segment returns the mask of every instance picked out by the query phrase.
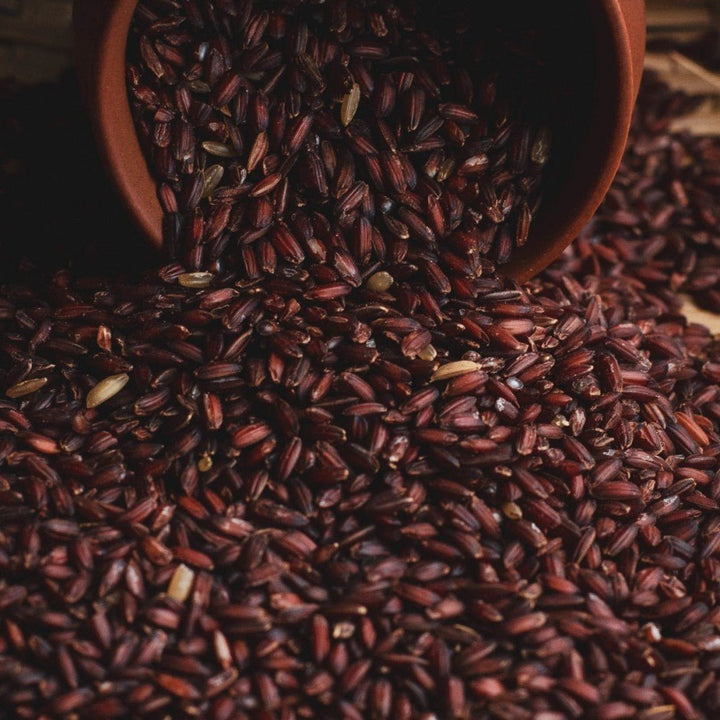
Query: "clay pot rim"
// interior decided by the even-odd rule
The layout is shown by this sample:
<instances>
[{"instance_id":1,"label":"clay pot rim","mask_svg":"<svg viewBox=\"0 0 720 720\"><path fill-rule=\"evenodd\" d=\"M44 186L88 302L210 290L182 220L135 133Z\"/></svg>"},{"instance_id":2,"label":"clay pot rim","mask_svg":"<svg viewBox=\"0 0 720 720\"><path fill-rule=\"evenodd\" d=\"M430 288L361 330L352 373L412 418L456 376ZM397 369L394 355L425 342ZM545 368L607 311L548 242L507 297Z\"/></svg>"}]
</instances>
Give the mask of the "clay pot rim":
<instances>
[{"instance_id":1,"label":"clay pot rim","mask_svg":"<svg viewBox=\"0 0 720 720\"><path fill-rule=\"evenodd\" d=\"M163 212L158 201L156 183L148 167L135 130L127 92L125 66L126 45L133 14L138 0L108 0L103 6L101 0L90 0L95 6L96 24L92 38L78 36L78 45L86 45L84 63L90 62L89 107L97 140L104 162L124 204L145 236L159 249L162 245ZM503 267L503 271L520 281L528 280L542 270L562 253L590 219L602 201L613 180L623 154L630 126L633 107L638 88L637 67L633 61L633 47L620 0L600 0L597 17L600 22L597 37L602 38L601 49L612 53L612 62L603 62L603 68L610 74L609 93L605 101L614 103L616 108L610 134L609 149L595 170L596 179L584 192L581 202L537 242L532 237L524 248L514 250L510 263ZM81 66L81 74L89 69Z\"/></svg>"},{"instance_id":2,"label":"clay pot rim","mask_svg":"<svg viewBox=\"0 0 720 720\"><path fill-rule=\"evenodd\" d=\"M103 159L125 205L132 215L138 227L158 250L162 245L162 225L163 213L157 198L157 188L139 143L132 116L127 88L125 66L127 40L133 15L139 0L115 0L105 5L105 13L95 41L90 107L98 144L103 154Z\"/></svg>"}]
</instances>

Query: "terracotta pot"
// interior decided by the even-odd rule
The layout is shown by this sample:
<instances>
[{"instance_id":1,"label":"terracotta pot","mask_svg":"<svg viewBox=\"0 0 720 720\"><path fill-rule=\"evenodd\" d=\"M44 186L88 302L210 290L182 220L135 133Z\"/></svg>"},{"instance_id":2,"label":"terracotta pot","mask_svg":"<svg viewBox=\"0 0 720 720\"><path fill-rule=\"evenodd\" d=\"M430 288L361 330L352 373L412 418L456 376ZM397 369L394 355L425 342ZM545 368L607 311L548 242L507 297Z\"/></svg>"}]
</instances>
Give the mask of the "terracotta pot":
<instances>
[{"instance_id":1,"label":"terracotta pot","mask_svg":"<svg viewBox=\"0 0 720 720\"><path fill-rule=\"evenodd\" d=\"M632 112L641 79L645 39L645 0L572 0L568 8L582 7L588 22L581 26L556 3L540 3L558 35L558 70L565 74L571 100L562 110L572 121L573 133L554 135L549 186L527 245L514 253L505 270L521 281L533 276L560 255L598 208L616 173L627 140ZM160 248L162 213L156 194L156 186L146 164L133 124L127 95L124 66L127 35L137 0L75 0L76 52L80 82L91 117L101 155L123 201L142 231L154 245Z\"/></svg>"}]
</instances>

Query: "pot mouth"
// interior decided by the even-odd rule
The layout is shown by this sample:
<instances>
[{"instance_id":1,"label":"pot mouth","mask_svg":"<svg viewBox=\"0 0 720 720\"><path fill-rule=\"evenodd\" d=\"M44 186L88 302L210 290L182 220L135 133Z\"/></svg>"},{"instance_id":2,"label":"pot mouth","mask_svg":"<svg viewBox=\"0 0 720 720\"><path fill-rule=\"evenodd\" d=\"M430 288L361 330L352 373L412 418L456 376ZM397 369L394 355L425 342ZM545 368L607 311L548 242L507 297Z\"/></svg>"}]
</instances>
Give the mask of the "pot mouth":
<instances>
[{"instance_id":1,"label":"pot mouth","mask_svg":"<svg viewBox=\"0 0 720 720\"><path fill-rule=\"evenodd\" d=\"M601 203L612 182L622 157L629 131L634 100L632 56L627 28L618 0L562 0L551 14L546 10L536 16L546 22L556 48L556 83L565 84L567 92L556 108L559 130L553 126L553 149L546 173L544 198L526 246L514 249L510 262L498 269L520 281L531 278L559 256L590 219ZM137 226L156 248L162 247L163 213L157 195L156 184L139 141L131 111L126 80L126 45L138 0L112 0L105 3L103 23L97 34L91 108L98 144L110 177ZM521 6L507 0L509 21Z\"/></svg>"},{"instance_id":2,"label":"pot mouth","mask_svg":"<svg viewBox=\"0 0 720 720\"><path fill-rule=\"evenodd\" d=\"M519 281L530 279L560 255L586 225L602 202L613 180L622 158L630 128L635 95L630 38L618 0L591 1L580 4L585 10L585 30L580 29L560 50L559 58L564 60L565 79L571 91L559 108L560 112L571 113L570 136L563 138L554 133L553 148L543 202L533 223L534 229L526 246L515 250L505 271Z\"/></svg>"},{"instance_id":3,"label":"pot mouth","mask_svg":"<svg viewBox=\"0 0 720 720\"><path fill-rule=\"evenodd\" d=\"M138 0L115 0L106 4L105 21L98 35L95 57L93 105L91 109L95 116L95 130L104 161L123 202L139 228L158 249L162 244L163 213L157 197L157 188L140 145L131 111L126 82L126 46L132 20Z\"/></svg>"}]
</instances>

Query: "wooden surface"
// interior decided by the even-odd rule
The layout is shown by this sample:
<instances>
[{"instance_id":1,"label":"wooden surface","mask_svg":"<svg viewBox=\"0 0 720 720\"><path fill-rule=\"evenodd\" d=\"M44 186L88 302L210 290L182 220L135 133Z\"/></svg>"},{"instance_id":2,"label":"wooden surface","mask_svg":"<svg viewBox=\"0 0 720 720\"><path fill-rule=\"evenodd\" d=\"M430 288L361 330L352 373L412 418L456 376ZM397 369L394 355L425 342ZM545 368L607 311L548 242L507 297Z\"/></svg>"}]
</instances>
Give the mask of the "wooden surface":
<instances>
[{"instance_id":1,"label":"wooden surface","mask_svg":"<svg viewBox=\"0 0 720 720\"><path fill-rule=\"evenodd\" d=\"M720 18L720 0L646 0L648 28L648 38L652 40L665 39L682 43L692 42L702 36L713 24L717 25Z\"/></svg>"},{"instance_id":2,"label":"wooden surface","mask_svg":"<svg viewBox=\"0 0 720 720\"><path fill-rule=\"evenodd\" d=\"M72 0L0 0L0 37L3 41L66 50L70 49L72 42L71 22L72 12Z\"/></svg>"},{"instance_id":3,"label":"wooden surface","mask_svg":"<svg viewBox=\"0 0 720 720\"><path fill-rule=\"evenodd\" d=\"M683 2L682 0L647 0L647 9L648 27L653 32L691 31L703 26L707 27L711 20L711 5L703 0L692 0Z\"/></svg>"},{"instance_id":4,"label":"wooden surface","mask_svg":"<svg viewBox=\"0 0 720 720\"><path fill-rule=\"evenodd\" d=\"M697 307L693 300L690 296L682 295L680 297L683 302L682 310L689 322L701 324L705 326L716 336L720 336L720 315Z\"/></svg>"},{"instance_id":5,"label":"wooden surface","mask_svg":"<svg viewBox=\"0 0 720 720\"><path fill-rule=\"evenodd\" d=\"M658 53L649 52L646 57L645 68L654 71L671 87L692 94L704 96L706 100L691 114L674 120L670 127L671 131L676 132L688 131L696 135L705 135L720 136L720 74L712 72L678 52Z\"/></svg>"},{"instance_id":6,"label":"wooden surface","mask_svg":"<svg viewBox=\"0 0 720 720\"><path fill-rule=\"evenodd\" d=\"M72 28L71 24L72 0L0 0L0 76L13 77L23 82L32 83L55 78L72 63Z\"/></svg>"}]
</instances>

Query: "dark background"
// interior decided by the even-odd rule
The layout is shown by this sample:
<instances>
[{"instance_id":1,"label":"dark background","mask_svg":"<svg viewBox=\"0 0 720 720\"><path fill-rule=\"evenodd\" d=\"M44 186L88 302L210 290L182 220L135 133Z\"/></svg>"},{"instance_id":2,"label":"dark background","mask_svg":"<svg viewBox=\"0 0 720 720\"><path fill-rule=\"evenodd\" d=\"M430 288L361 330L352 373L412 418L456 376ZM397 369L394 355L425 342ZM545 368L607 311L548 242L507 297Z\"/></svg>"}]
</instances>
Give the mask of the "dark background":
<instances>
[{"instance_id":1,"label":"dark background","mask_svg":"<svg viewBox=\"0 0 720 720\"><path fill-rule=\"evenodd\" d=\"M86 114L75 83L72 50L72 0L0 0L0 214L4 231L0 235L0 278L11 279L20 270L52 271L68 266L88 272L134 272L151 266L152 256L146 244L130 224L124 211L119 205L99 163Z\"/></svg>"}]
</instances>

